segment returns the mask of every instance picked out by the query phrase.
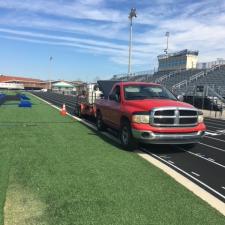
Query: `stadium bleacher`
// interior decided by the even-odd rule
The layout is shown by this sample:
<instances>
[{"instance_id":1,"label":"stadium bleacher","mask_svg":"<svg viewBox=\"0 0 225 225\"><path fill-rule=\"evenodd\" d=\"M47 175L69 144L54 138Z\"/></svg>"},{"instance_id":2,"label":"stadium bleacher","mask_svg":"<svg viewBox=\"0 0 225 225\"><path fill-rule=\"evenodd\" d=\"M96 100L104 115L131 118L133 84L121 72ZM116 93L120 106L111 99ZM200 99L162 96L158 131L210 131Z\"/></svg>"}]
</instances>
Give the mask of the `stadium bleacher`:
<instances>
[{"instance_id":1,"label":"stadium bleacher","mask_svg":"<svg viewBox=\"0 0 225 225\"><path fill-rule=\"evenodd\" d=\"M225 65L219 65L207 70L201 69L193 69L177 71L158 72L152 73L144 72L134 73L129 76L126 74L118 76L114 76L114 80L132 81L136 81L151 82L159 83L165 86L176 94L193 95L196 86L200 85L204 86L208 86L221 96L225 97Z\"/></svg>"}]
</instances>

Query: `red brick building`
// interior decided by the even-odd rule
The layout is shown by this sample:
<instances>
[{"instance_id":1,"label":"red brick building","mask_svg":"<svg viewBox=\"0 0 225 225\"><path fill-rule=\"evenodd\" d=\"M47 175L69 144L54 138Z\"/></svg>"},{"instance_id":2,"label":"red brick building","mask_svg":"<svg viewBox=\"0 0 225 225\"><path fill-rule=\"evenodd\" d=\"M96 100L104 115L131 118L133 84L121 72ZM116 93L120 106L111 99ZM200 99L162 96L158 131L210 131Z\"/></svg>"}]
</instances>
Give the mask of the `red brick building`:
<instances>
[{"instance_id":1,"label":"red brick building","mask_svg":"<svg viewBox=\"0 0 225 225\"><path fill-rule=\"evenodd\" d=\"M49 83L48 82L37 79L21 77L12 76L4 75L0 75L0 83L14 83L23 84L25 89L47 89L49 87Z\"/></svg>"}]
</instances>

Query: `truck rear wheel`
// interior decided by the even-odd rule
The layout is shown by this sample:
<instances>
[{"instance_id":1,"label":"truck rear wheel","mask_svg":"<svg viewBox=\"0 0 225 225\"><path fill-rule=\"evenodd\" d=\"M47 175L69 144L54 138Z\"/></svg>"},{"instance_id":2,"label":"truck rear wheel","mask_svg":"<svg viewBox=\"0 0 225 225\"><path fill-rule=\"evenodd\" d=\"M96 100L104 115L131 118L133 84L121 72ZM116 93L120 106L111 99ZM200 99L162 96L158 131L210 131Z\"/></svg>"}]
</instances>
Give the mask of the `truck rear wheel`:
<instances>
[{"instance_id":1,"label":"truck rear wheel","mask_svg":"<svg viewBox=\"0 0 225 225\"><path fill-rule=\"evenodd\" d=\"M107 128L106 127L102 119L102 116L100 112L97 112L96 121L97 130L99 131L103 131Z\"/></svg>"},{"instance_id":2,"label":"truck rear wheel","mask_svg":"<svg viewBox=\"0 0 225 225\"><path fill-rule=\"evenodd\" d=\"M81 112L81 108L80 105L76 105L75 108L74 112L77 117L81 118L82 116Z\"/></svg>"},{"instance_id":3,"label":"truck rear wheel","mask_svg":"<svg viewBox=\"0 0 225 225\"><path fill-rule=\"evenodd\" d=\"M130 123L127 121L123 121L121 127L120 132L120 136L121 144L123 148L130 151L134 150L137 146L137 142L136 141L133 137L132 135Z\"/></svg>"}]
</instances>

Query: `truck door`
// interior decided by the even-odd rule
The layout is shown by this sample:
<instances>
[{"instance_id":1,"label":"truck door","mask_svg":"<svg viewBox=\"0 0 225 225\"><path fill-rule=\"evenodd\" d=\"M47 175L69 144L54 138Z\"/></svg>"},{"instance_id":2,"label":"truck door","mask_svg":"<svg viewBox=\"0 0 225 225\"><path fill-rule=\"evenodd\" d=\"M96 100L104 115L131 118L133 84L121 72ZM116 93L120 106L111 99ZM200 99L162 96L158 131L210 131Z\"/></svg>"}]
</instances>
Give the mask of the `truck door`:
<instances>
[{"instance_id":1,"label":"truck door","mask_svg":"<svg viewBox=\"0 0 225 225\"><path fill-rule=\"evenodd\" d=\"M113 90L109 96L109 107L107 111L108 119L109 122L111 126L116 127L114 128L119 128L120 124L121 105L121 100L120 87L118 84L117 86L115 86Z\"/></svg>"}]
</instances>

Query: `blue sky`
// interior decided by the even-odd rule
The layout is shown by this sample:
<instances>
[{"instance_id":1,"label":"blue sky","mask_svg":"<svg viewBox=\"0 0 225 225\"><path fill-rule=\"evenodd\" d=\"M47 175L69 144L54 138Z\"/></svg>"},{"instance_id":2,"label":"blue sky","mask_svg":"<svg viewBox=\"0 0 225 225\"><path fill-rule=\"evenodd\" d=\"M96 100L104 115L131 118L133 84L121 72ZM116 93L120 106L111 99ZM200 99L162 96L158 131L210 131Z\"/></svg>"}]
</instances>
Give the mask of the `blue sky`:
<instances>
[{"instance_id":1,"label":"blue sky","mask_svg":"<svg viewBox=\"0 0 225 225\"><path fill-rule=\"evenodd\" d=\"M128 56L128 38L129 26L128 15L131 7L136 7L138 16L134 21L132 71L150 70L157 66L157 55L162 54L165 47L165 32L170 31L170 40L169 51L174 51L186 49L200 50L199 61L210 61L220 57L225 58L225 0L143 0L42 0L0 0L0 74L7 74L45 79L87 80L92 82L96 77L103 78L109 78L114 74L127 72ZM53 57L52 63L49 60L49 56Z\"/></svg>"}]
</instances>

